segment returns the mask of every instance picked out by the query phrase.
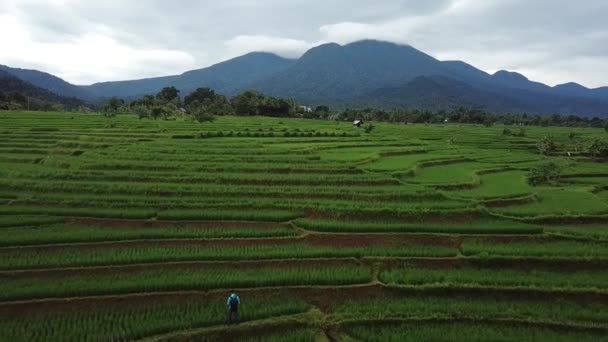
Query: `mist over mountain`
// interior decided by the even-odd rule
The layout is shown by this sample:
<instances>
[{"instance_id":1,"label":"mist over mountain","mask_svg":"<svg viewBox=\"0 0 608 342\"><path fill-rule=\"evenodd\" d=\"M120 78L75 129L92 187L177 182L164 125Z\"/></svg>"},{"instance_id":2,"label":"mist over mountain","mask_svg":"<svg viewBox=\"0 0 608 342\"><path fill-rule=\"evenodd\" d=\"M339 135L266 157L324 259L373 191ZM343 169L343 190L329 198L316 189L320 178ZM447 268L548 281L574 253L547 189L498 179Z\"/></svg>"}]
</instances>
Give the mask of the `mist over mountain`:
<instances>
[{"instance_id":1,"label":"mist over mountain","mask_svg":"<svg viewBox=\"0 0 608 342\"><path fill-rule=\"evenodd\" d=\"M186 72L180 75L126 81L97 83L89 86L75 86L51 75L36 71L7 68L8 72L35 85L59 94L85 99L115 97L132 98L155 93L164 87L175 86L185 95L198 87L209 87L224 95L233 95L243 90L256 90L276 96L293 98L299 102L310 105L324 104L345 106L373 106L387 108L397 107L438 110L460 107L475 107L499 113L506 112L540 114L570 114L608 117L608 87L590 89L575 83L568 83L552 87L533 81L518 73L502 70L491 75L462 61L440 61L410 46L371 40L365 40L345 45L325 44L311 49L296 60L283 58L273 54L260 52L251 53L219 63L209 67Z\"/></svg>"}]
</instances>

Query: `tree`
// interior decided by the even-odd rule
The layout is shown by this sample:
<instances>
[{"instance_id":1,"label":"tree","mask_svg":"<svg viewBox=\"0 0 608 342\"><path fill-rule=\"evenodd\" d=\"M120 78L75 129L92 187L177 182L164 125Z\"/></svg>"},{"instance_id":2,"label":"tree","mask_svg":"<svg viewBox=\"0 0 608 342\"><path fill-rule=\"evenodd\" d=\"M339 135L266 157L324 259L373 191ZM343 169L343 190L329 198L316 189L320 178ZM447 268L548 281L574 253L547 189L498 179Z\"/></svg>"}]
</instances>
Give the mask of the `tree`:
<instances>
[{"instance_id":1,"label":"tree","mask_svg":"<svg viewBox=\"0 0 608 342\"><path fill-rule=\"evenodd\" d=\"M550 153L555 151L557 149L557 145L554 138L551 136L546 136L537 144L537 148L540 154L546 155Z\"/></svg>"},{"instance_id":2,"label":"tree","mask_svg":"<svg viewBox=\"0 0 608 342\"><path fill-rule=\"evenodd\" d=\"M561 170L559 166L553 162L549 162L537 166L530 170L527 176L527 181L529 185L535 186L543 184L548 184L556 181L560 179L561 174Z\"/></svg>"},{"instance_id":3,"label":"tree","mask_svg":"<svg viewBox=\"0 0 608 342\"><path fill-rule=\"evenodd\" d=\"M187 112L193 116L197 121L202 122L212 121L216 115L230 115L234 114L233 108L228 100L224 96L216 94L211 88L199 88L184 98L184 102Z\"/></svg>"},{"instance_id":4,"label":"tree","mask_svg":"<svg viewBox=\"0 0 608 342\"><path fill-rule=\"evenodd\" d=\"M112 97L102 106L101 110L104 116L109 117L107 118L112 117L118 114L125 102L124 100L116 97Z\"/></svg>"},{"instance_id":5,"label":"tree","mask_svg":"<svg viewBox=\"0 0 608 342\"><path fill-rule=\"evenodd\" d=\"M207 99L211 101L215 99L217 95L216 95L215 91L209 88L198 88L184 98L184 106L188 107L188 106L192 105L196 100L200 103L204 103Z\"/></svg>"},{"instance_id":6,"label":"tree","mask_svg":"<svg viewBox=\"0 0 608 342\"><path fill-rule=\"evenodd\" d=\"M317 118L321 118L325 119L329 117L330 112L330 108L328 106L324 105L318 105L314 110L315 115Z\"/></svg>"},{"instance_id":7,"label":"tree","mask_svg":"<svg viewBox=\"0 0 608 342\"><path fill-rule=\"evenodd\" d=\"M597 140L597 138L589 148L589 152L593 158L608 158L608 143L607 141Z\"/></svg>"},{"instance_id":8,"label":"tree","mask_svg":"<svg viewBox=\"0 0 608 342\"><path fill-rule=\"evenodd\" d=\"M240 93L231 99L231 103L233 107L236 114L237 115L247 116L258 115L260 114L259 109L261 103L264 99L264 96L260 93L256 91L245 91Z\"/></svg>"},{"instance_id":9,"label":"tree","mask_svg":"<svg viewBox=\"0 0 608 342\"><path fill-rule=\"evenodd\" d=\"M176 88L172 86L170 87L165 87L155 96L159 99L166 102L171 102L177 99L178 99L180 91L176 89Z\"/></svg>"},{"instance_id":10,"label":"tree","mask_svg":"<svg viewBox=\"0 0 608 342\"><path fill-rule=\"evenodd\" d=\"M608 121L604 127L604 129L608 134Z\"/></svg>"},{"instance_id":11,"label":"tree","mask_svg":"<svg viewBox=\"0 0 608 342\"><path fill-rule=\"evenodd\" d=\"M147 118L151 116L151 110L149 107L142 105L136 105L131 107L132 112L137 115L139 119Z\"/></svg>"}]
</instances>

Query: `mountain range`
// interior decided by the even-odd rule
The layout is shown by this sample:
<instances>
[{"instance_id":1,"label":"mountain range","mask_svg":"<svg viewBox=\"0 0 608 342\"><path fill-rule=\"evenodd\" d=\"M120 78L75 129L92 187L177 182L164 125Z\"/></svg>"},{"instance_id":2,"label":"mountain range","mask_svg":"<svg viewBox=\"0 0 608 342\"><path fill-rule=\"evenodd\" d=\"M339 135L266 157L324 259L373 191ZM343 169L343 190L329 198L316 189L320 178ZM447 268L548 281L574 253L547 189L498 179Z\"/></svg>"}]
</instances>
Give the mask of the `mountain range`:
<instances>
[{"instance_id":1,"label":"mountain range","mask_svg":"<svg viewBox=\"0 0 608 342\"><path fill-rule=\"evenodd\" d=\"M210 87L220 93L230 96L247 89L257 90L274 96L294 98L300 103L309 105L328 104L342 107L353 106L370 106L388 108L399 107L438 110L459 107L477 107L500 113L563 114L608 117L608 87L590 89L575 83L568 83L552 87L529 80L521 74L502 70L491 75L462 61L440 61L410 46L371 40L365 40L341 46L334 43L325 44L311 49L297 59L286 59L270 53L254 52L201 69L189 71L179 75L124 81L98 83L86 86L72 85L52 75L38 71L18 69L0 66L0 70L7 72L22 80L62 96L91 100L116 96L126 98L133 98L155 93L167 86L176 86L184 95L199 87Z\"/></svg>"}]
</instances>

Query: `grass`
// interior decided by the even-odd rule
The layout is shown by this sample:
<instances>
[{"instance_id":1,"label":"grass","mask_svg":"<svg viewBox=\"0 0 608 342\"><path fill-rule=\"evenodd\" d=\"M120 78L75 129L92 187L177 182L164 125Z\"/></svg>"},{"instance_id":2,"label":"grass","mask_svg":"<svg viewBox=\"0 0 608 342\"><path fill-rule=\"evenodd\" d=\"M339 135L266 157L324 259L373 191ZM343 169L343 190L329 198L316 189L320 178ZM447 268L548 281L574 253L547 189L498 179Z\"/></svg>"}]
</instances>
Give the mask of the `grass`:
<instances>
[{"instance_id":1,"label":"grass","mask_svg":"<svg viewBox=\"0 0 608 342\"><path fill-rule=\"evenodd\" d=\"M253 337L248 337L240 340L246 342L309 342L313 342L317 341L317 337L318 333L314 330L309 328L305 328L301 329L291 329L288 331L280 333L269 334L261 336Z\"/></svg>"},{"instance_id":2,"label":"grass","mask_svg":"<svg viewBox=\"0 0 608 342\"><path fill-rule=\"evenodd\" d=\"M0 340L125 340L222 324L224 297L211 302L189 295L170 297L167 293L146 304L131 305L130 300L144 302L145 296L130 296L128 301L102 298L91 301L43 301L44 305L16 303L15 299L194 289L198 290L242 287L366 283L379 268L381 280L408 285L408 293L420 290L420 295L371 300L362 296L345 310L329 299L328 312L355 320L378 317L433 318L459 317L467 313L474 318L502 317L606 325L605 303L579 300L606 288L606 277L595 269L608 258L605 223L608 212L608 199L603 184L608 174L607 164L580 157L541 156L533 149L538 140L550 134L567 146L573 131L581 144L606 136L602 129L525 127L526 137L504 137L503 126L377 123L371 135L354 129L350 122L260 117L219 117L213 122L200 124L180 117L174 121L142 120L130 115L116 115L111 128L101 114L0 112L0 294ZM416 331L365 326L359 333L386 340L459 338L475 340L551 340L556 334L542 327L506 326L504 332L481 322L451 324L421 323ZM256 295L244 297L246 319L269 318L303 312L309 307L295 290L291 298L261 299ZM471 266L443 269L399 266L398 257L457 257L462 255L475 259ZM549 160L561 165L565 176L558 184L531 188L526 182L527 170ZM547 295L543 300L491 299L493 286L541 287ZM253 329L251 338L261 340L309 340L322 336L319 326L331 317L321 317L310 326L319 336L305 328L259 336L260 330ZM552 265L573 258L581 271L541 267L527 272L503 263L483 263L494 258L526 261L537 257ZM426 296L432 286L476 287L480 297L452 298ZM70 224L72 217L116 219L111 224ZM229 261L238 266L233 271L224 263L201 263L176 266L173 261ZM363 258L360 265L345 261L316 263L313 258ZM240 264L244 260L293 259L287 264L279 262ZM317 288L312 303L333 292ZM149 264L135 267L88 268L92 266L138 264ZM563 299L563 289L576 289L577 297ZM305 233L287 224L271 223L289 221L309 231ZM177 221L160 229L157 220ZM555 340L579 338L570 332ZM334 232L339 238L314 232ZM187 222L212 220L219 224ZM377 239L370 234L391 233ZM66 268L58 271L31 269ZM247 292L266 293L260 288Z\"/></svg>"},{"instance_id":3,"label":"grass","mask_svg":"<svg viewBox=\"0 0 608 342\"><path fill-rule=\"evenodd\" d=\"M568 323L573 322L581 323L592 322L601 324L608 321L608 317L606 304L598 303L578 303L573 300L558 299L553 301L541 300L519 300L511 298L496 298L489 295L477 298L468 296L450 295L440 296L419 294L421 295L385 296L367 299L354 299L338 306L332 312L332 316L339 320L365 318L375 319L398 318L436 318L465 317L485 319L513 319L547 321Z\"/></svg>"},{"instance_id":4,"label":"grass","mask_svg":"<svg viewBox=\"0 0 608 342\"><path fill-rule=\"evenodd\" d=\"M80 308L76 312L62 313L39 311L35 310L24 316L14 317L4 317L0 322L0 340L8 341L15 340L71 341L108 340L132 340L179 330L183 330L224 324L226 318L224 298L219 298L213 302L194 299L185 303L177 304L169 302L149 304L142 307L130 307L126 305L122 305L111 308L100 308L90 307ZM306 303L298 299L281 297L269 299L242 301L241 322L277 316L295 314L304 312L309 308Z\"/></svg>"},{"instance_id":5,"label":"grass","mask_svg":"<svg viewBox=\"0 0 608 342\"><path fill-rule=\"evenodd\" d=\"M35 216L14 216L10 215L6 216L4 215L0 215L0 228L12 227L31 226L38 226L50 224L59 223L63 221L63 218L59 217ZM3 235L5 234L9 236L13 234L9 233L6 233L6 231Z\"/></svg>"},{"instance_id":6,"label":"grass","mask_svg":"<svg viewBox=\"0 0 608 342\"><path fill-rule=\"evenodd\" d=\"M523 241L499 242L486 239L472 239L465 240L461 246L461 250L464 255L475 256L506 256L529 257L568 258L576 259L595 258L608 258L608 244L604 242L574 241L541 239L534 241Z\"/></svg>"},{"instance_id":7,"label":"grass","mask_svg":"<svg viewBox=\"0 0 608 342\"><path fill-rule=\"evenodd\" d=\"M521 171L506 171L504 172L492 173L480 175L480 186L470 189L450 191L450 194L460 197L483 199L504 198L509 198L534 193L534 189L525 183L525 172Z\"/></svg>"},{"instance_id":8,"label":"grass","mask_svg":"<svg viewBox=\"0 0 608 342\"><path fill-rule=\"evenodd\" d=\"M539 288L553 289L557 288L570 289L589 289L602 290L608 288L608 276L605 272L591 271L560 272L540 270L519 270L473 267L448 268L444 269L407 267L395 267L380 272L379 279L383 282L390 284L419 285L464 286L487 286Z\"/></svg>"},{"instance_id":9,"label":"grass","mask_svg":"<svg viewBox=\"0 0 608 342\"><path fill-rule=\"evenodd\" d=\"M519 325L506 326L502 324L492 324L449 322L438 323L417 322L408 324L378 325L365 325L355 326L349 329L349 334L355 338L366 341L460 341L464 342L501 341L549 341L562 342L571 341L584 342L601 341L606 337L602 333L596 332L557 331L552 329L525 325Z\"/></svg>"},{"instance_id":10,"label":"grass","mask_svg":"<svg viewBox=\"0 0 608 342\"><path fill-rule=\"evenodd\" d=\"M232 287L239 288L270 286L311 285L341 285L371 282L370 270L366 267L344 264L336 266L322 266L261 267L253 265L246 267L236 265L232 267L228 266L173 267L154 270L133 271L127 272L115 271L81 274L76 273L67 275L46 277L41 276L23 277L15 279L5 279L0 286L0 300L9 300L56 297L68 297L146 292L204 290Z\"/></svg>"},{"instance_id":11,"label":"grass","mask_svg":"<svg viewBox=\"0 0 608 342\"><path fill-rule=\"evenodd\" d=\"M554 215L607 214L608 212L608 203L604 202L601 198L583 189L540 189L538 193L540 200L532 203L516 206L497 209L497 211L503 214L517 216L531 216Z\"/></svg>"},{"instance_id":12,"label":"grass","mask_svg":"<svg viewBox=\"0 0 608 342\"><path fill-rule=\"evenodd\" d=\"M117 228L98 226L84 226L60 224L33 228L22 227L16 228L4 228L3 233L0 237L0 246L9 246L66 243L85 242L114 241L145 239L182 239L237 238L286 237L297 235L293 229L286 227L253 227L225 224L214 227L196 227L184 225L178 225L160 228L135 228L123 227Z\"/></svg>"},{"instance_id":13,"label":"grass","mask_svg":"<svg viewBox=\"0 0 608 342\"><path fill-rule=\"evenodd\" d=\"M481 220L467 223L404 223L382 222L367 222L340 220L326 220L300 218L293 221L298 226L309 230L325 232L369 232L402 233L434 233L457 234L539 234L543 233L543 227L512 221L489 220L485 221Z\"/></svg>"},{"instance_id":14,"label":"grass","mask_svg":"<svg viewBox=\"0 0 608 342\"><path fill-rule=\"evenodd\" d=\"M51 249L17 249L0 251L0 270L103 265L112 265L176 261L231 260L258 260L292 258L297 259L376 256L455 256L457 252L455 248L440 246L411 244L398 246L371 246L357 247L311 246L304 243L293 242L280 244L254 244L247 246L231 245L227 243L202 244L184 242L166 245L140 245L120 247L113 247L103 246L92 248L66 247Z\"/></svg>"}]
</instances>

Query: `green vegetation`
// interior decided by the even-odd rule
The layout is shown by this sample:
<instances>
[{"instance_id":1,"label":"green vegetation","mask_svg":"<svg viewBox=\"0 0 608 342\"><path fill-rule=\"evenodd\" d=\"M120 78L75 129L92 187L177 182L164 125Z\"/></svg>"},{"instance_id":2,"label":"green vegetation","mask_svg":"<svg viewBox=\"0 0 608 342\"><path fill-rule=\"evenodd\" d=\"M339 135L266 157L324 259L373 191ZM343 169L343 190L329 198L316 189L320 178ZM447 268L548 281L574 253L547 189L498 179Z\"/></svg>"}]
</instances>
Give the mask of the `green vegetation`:
<instances>
[{"instance_id":1,"label":"green vegetation","mask_svg":"<svg viewBox=\"0 0 608 342\"><path fill-rule=\"evenodd\" d=\"M50 249L46 248L38 248L0 250L0 270L105 265L111 265L176 261L217 260L261 260L285 258L325 258L379 256L391 256L444 257L455 256L457 252L455 248L420 244L406 244L399 246L370 246L354 247L316 246L303 243L255 244L240 246L233 246L228 243L198 244L194 242L170 243L162 245L152 242L147 245L123 246L98 246L84 249L77 246Z\"/></svg>"},{"instance_id":2,"label":"green vegetation","mask_svg":"<svg viewBox=\"0 0 608 342\"><path fill-rule=\"evenodd\" d=\"M493 241L489 239L472 239L464 241L461 247L462 253L466 255L499 256L522 256L561 258L608 258L608 243L604 242L600 242L557 240L517 241L503 242Z\"/></svg>"},{"instance_id":3,"label":"green vegetation","mask_svg":"<svg viewBox=\"0 0 608 342\"><path fill-rule=\"evenodd\" d=\"M527 270L519 270L465 267L457 268L438 269L407 267L392 268L382 272L379 277L381 281L392 284L458 286L492 286L515 287L550 288L571 288L604 289L608 287L608 276L603 272L598 271L556 272L531 269Z\"/></svg>"},{"instance_id":4,"label":"green vegetation","mask_svg":"<svg viewBox=\"0 0 608 342\"><path fill-rule=\"evenodd\" d=\"M239 288L269 286L310 285L337 285L363 283L372 281L368 268L347 264L335 266L311 267L294 266L286 267L229 267L205 266L180 268L174 267L150 271L124 271L106 272L81 275L77 273L60 277L53 276L49 278L41 276L22 277L17 279L7 279L0 284L0 300L11 300L29 298L68 297L108 294L188 290L202 290L235 287Z\"/></svg>"},{"instance_id":5,"label":"green vegetation","mask_svg":"<svg viewBox=\"0 0 608 342\"><path fill-rule=\"evenodd\" d=\"M41 244L80 242L111 241L151 239L186 239L219 238L253 238L291 236L296 234L295 230L287 227L251 227L235 225L220 225L213 227L201 227L178 225L170 227L154 227L146 228L124 227L116 228L97 226L55 225L32 228L21 227L17 228L4 228L3 233L0 237L0 246L32 245ZM33 219L30 223L40 223Z\"/></svg>"},{"instance_id":6,"label":"green vegetation","mask_svg":"<svg viewBox=\"0 0 608 342\"><path fill-rule=\"evenodd\" d=\"M448 318L456 316L465 318L496 319L513 319L561 322L604 322L608 319L605 304L581 304L566 300L560 300L548 302L541 300L519 300L511 298L473 298L455 295L430 297L408 295L403 297L393 296L388 296L370 299L359 299L350 301L336 307L332 314L340 319L359 319L363 318L380 319L387 319L392 317L411 318Z\"/></svg>"},{"instance_id":7,"label":"green vegetation","mask_svg":"<svg viewBox=\"0 0 608 342\"><path fill-rule=\"evenodd\" d=\"M235 329L235 339L312 341L317 339L406 340L601 340L608 325L606 305L608 246L608 166L600 152L606 133L601 128L539 127L546 124L597 126L597 121L555 117L489 116L481 111L459 109L449 113L360 111L348 110L339 115L323 105L313 109L294 107L295 103L248 91L231 100L204 88L189 96L168 88L131 105L116 98L107 103L108 118L96 113L0 112L0 340L130 340L166 334L186 339L224 340L231 328L224 326L226 293L233 288L241 295L243 324ZM549 149L540 154L537 147L544 137L551 137ZM366 121L360 129L351 126L353 117ZM511 322L498 329L496 319ZM339 120L310 120L319 117Z\"/></svg>"},{"instance_id":8,"label":"green vegetation","mask_svg":"<svg viewBox=\"0 0 608 342\"><path fill-rule=\"evenodd\" d=\"M606 336L599 332L581 332L559 331L548 328L532 327L524 325L504 326L504 324L490 324L449 322L441 323L414 322L409 324L377 326L364 325L352 327L350 331L351 335L359 340L370 341L452 341L472 342L493 341L519 341L526 340L563 342L570 341L590 342L595 341L600 341Z\"/></svg>"},{"instance_id":9,"label":"green vegetation","mask_svg":"<svg viewBox=\"0 0 608 342\"><path fill-rule=\"evenodd\" d=\"M85 307L76 312L55 314L44 313L34 314L19 318L11 317L2 317L0 324L0 340L10 340L79 341L95 339L101 337L111 340L130 340L181 330L224 324L226 316L223 303L217 303L192 299L187 303L174 303L170 302L150 304L124 309ZM301 300L283 297L277 297L272 299L243 301L241 321L247 321L283 315L291 315L304 312L308 309L308 305Z\"/></svg>"}]
</instances>

